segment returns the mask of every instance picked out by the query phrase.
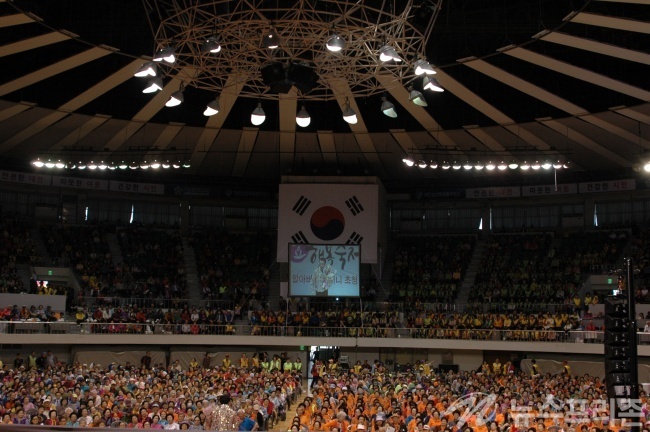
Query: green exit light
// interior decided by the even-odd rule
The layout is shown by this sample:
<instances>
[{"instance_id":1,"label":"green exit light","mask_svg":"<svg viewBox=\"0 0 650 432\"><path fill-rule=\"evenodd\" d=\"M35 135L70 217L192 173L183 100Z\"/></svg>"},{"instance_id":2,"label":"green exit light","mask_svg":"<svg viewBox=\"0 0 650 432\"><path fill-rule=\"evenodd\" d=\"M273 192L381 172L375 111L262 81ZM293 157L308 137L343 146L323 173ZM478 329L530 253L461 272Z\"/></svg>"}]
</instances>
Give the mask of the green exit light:
<instances>
[{"instance_id":1,"label":"green exit light","mask_svg":"<svg viewBox=\"0 0 650 432\"><path fill-rule=\"evenodd\" d=\"M303 345L300 346L300 351L304 351L305 350L305 346Z\"/></svg>"},{"instance_id":2,"label":"green exit light","mask_svg":"<svg viewBox=\"0 0 650 432\"><path fill-rule=\"evenodd\" d=\"M49 276L53 275L53 271L52 270L48 270L48 275L51 275Z\"/></svg>"},{"instance_id":3,"label":"green exit light","mask_svg":"<svg viewBox=\"0 0 650 432\"><path fill-rule=\"evenodd\" d=\"M607 283L611 285L612 283L613 285L613 280L612 278L608 278L607 281Z\"/></svg>"}]
</instances>

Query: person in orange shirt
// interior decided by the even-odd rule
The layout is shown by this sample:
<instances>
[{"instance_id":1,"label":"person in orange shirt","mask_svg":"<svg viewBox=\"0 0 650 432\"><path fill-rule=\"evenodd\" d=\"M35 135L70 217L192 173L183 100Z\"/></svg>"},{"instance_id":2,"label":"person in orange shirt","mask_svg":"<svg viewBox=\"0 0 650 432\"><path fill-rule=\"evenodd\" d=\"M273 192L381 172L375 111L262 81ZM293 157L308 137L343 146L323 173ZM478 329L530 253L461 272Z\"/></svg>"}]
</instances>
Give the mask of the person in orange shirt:
<instances>
[{"instance_id":1,"label":"person in orange shirt","mask_svg":"<svg viewBox=\"0 0 650 432\"><path fill-rule=\"evenodd\" d=\"M350 425L346 419L347 415L345 412L341 411L337 413L337 414L335 419L327 422L323 425L324 429L331 432L335 427L339 431L344 432L348 432Z\"/></svg>"}]
</instances>

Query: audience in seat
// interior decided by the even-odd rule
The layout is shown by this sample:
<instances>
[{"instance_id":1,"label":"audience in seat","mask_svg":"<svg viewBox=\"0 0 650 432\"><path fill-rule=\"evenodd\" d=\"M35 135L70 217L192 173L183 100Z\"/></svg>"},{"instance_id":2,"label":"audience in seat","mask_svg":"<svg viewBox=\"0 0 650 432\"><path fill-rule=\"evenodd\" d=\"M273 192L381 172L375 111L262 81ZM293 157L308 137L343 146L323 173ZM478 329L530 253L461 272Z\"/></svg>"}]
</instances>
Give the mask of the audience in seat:
<instances>
[{"instance_id":1,"label":"audience in seat","mask_svg":"<svg viewBox=\"0 0 650 432\"><path fill-rule=\"evenodd\" d=\"M391 300L409 303L420 301L431 303L453 303L456 297L472 255L476 241L474 236L404 236L397 239L392 284Z\"/></svg>"},{"instance_id":2,"label":"audience in seat","mask_svg":"<svg viewBox=\"0 0 650 432\"><path fill-rule=\"evenodd\" d=\"M37 257L37 252L26 225L21 222L18 218L4 217L0 221L0 293L16 293L29 292L30 288L26 281L22 279L17 270L17 264L27 264L33 262Z\"/></svg>"},{"instance_id":3,"label":"audience in seat","mask_svg":"<svg viewBox=\"0 0 650 432\"><path fill-rule=\"evenodd\" d=\"M270 276L270 270L275 261L275 252L273 234L264 232L256 233L231 233L221 230L206 230L192 233L190 241L194 247L201 286L204 298L211 299L230 300L240 304L245 301L265 302L268 296L268 287Z\"/></svg>"},{"instance_id":4,"label":"audience in seat","mask_svg":"<svg viewBox=\"0 0 650 432\"><path fill-rule=\"evenodd\" d=\"M130 297L176 299L188 298L185 276L185 267L182 244L180 234L177 229L157 229L149 226L131 225L123 229L118 229L117 235L120 243L124 264L116 268L117 277L127 286L131 288Z\"/></svg>"}]
</instances>

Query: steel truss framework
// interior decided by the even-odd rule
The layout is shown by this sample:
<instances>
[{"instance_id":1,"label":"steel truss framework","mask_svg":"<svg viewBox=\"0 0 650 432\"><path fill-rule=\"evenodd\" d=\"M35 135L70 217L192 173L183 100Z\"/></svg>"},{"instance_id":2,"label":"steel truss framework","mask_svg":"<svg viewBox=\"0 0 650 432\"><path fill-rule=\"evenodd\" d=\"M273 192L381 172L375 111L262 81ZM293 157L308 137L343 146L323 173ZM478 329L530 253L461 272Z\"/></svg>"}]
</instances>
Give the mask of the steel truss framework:
<instances>
[{"instance_id":1,"label":"steel truss framework","mask_svg":"<svg viewBox=\"0 0 650 432\"><path fill-rule=\"evenodd\" d=\"M186 85L220 94L227 86L242 86L240 96L262 99L277 99L277 94L272 94L262 79L261 69L272 61L286 65L295 62L311 66L320 78L312 90L297 95L304 100L333 100L334 95L329 83L331 79L348 81L352 96L368 96L383 92L387 89L374 78L380 73L394 76L393 85L405 86L416 77L412 67L419 58L425 59L425 47L440 9L441 0L380 0L360 1L322 0L219 0L207 1L185 0L143 0L145 6L158 14L158 22L152 22L156 50L172 45L177 50L176 63L160 66L166 76L178 76ZM386 44L394 47L404 61L381 63L378 52ZM345 47L341 52L333 53L326 49L326 41L334 32L344 39ZM203 53L201 47L208 37L216 35L223 48L217 54ZM279 49L261 48L262 37L273 29L279 37Z\"/></svg>"}]
</instances>

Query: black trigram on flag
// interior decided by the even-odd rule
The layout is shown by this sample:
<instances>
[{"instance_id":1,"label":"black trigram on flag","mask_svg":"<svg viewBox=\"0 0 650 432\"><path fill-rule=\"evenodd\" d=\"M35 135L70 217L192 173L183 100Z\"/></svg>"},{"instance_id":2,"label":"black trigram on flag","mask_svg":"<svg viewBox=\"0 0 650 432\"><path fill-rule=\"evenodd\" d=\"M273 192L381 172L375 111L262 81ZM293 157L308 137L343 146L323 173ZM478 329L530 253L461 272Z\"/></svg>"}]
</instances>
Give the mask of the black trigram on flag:
<instances>
[{"instance_id":1,"label":"black trigram on flag","mask_svg":"<svg viewBox=\"0 0 650 432\"><path fill-rule=\"evenodd\" d=\"M297 201L293 207L292 210L301 216L303 215L312 202L312 201L307 198L303 196L301 196Z\"/></svg>"},{"instance_id":2,"label":"black trigram on flag","mask_svg":"<svg viewBox=\"0 0 650 432\"><path fill-rule=\"evenodd\" d=\"M295 234L291 236L292 242L296 244L307 244L308 242L305 236L302 231L300 231Z\"/></svg>"},{"instance_id":3,"label":"black trigram on flag","mask_svg":"<svg viewBox=\"0 0 650 432\"><path fill-rule=\"evenodd\" d=\"M355 194L354 196L353 196L347 200L345 202L348 208L354 216L355 216L365 210L364 209L363 207L356 196Z\"/></svg>"},{"instance_id":4,"label":"black trigram on flag","mask_svg":"<svg viewBox=\"0 0 650 432\"><path fill-rule=\"evenodd\" d=\"M356 231L353 231L346 243L347 244L349 245L354 244L360 244L363 240L363 236L359 235Z\"/></svg>"}]
</instances>

